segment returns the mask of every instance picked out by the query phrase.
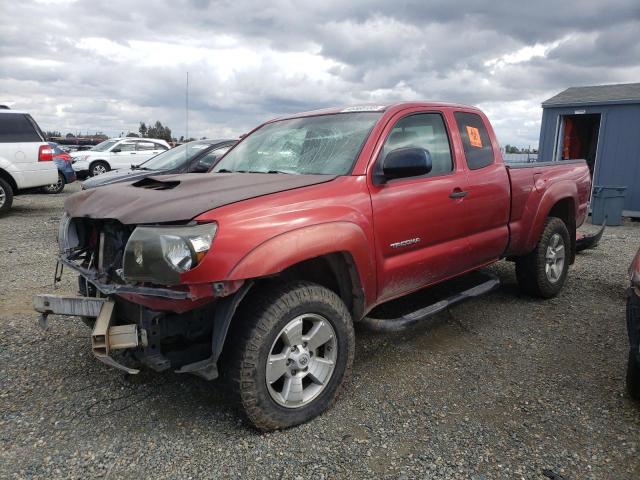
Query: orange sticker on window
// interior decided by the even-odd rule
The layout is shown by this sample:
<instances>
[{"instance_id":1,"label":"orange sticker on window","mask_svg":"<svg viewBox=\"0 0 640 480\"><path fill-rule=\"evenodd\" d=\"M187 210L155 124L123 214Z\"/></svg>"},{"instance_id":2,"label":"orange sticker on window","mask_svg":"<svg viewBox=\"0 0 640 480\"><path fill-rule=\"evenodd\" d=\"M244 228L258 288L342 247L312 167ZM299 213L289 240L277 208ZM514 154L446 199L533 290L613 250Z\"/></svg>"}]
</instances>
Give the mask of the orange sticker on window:
<instances>
[{"instance_id":1,"label":"orange sticker on window","mask_svg":"<svg viewBox=\"0 0 640 480\"><path fill-rule=\"evenodd\" d=\"M475 147L482 148L482 141L480 136L479 131L476 127L466 126L466 128L469 139L471 146Z\"/></svg>"}]
</instances>

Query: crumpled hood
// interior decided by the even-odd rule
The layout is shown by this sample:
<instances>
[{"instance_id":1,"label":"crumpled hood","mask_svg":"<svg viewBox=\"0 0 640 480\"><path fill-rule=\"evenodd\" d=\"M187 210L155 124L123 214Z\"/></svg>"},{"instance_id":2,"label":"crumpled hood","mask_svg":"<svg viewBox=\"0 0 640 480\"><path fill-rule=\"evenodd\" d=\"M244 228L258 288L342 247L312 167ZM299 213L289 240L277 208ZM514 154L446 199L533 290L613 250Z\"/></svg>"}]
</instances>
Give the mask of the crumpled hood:
<instances>
[{"instance_id":1,"label":"crumpled hood","mask_svg":"<svg viewBox=\"0 0 640 480\"><path fill-rule=\"evenodd\" d=\"M130 182L142 179L143 178L156 175L164 175L164 171L152 171L137 169L122 169L113 170L97 176L90 178L83 182L84 189L89 189L108 185L121 182Z\"/></svg>"},{"instance_id":2,"label":"crumpled hood","mask_svg":"<svg viewBox=\"0 0 640 480\"><path fill-rule=\"evenodd\" d=\"M65 210L71 217L86 217L98 219L115 219L124 224L136 224L186 221L212 209L251 198L332 181L336 176L326 175L253 174L249 173L192 173L186 174L152 176L133 182L120 183L82 191L71 196L65 202Z\"/></svg>"}]
</instances>

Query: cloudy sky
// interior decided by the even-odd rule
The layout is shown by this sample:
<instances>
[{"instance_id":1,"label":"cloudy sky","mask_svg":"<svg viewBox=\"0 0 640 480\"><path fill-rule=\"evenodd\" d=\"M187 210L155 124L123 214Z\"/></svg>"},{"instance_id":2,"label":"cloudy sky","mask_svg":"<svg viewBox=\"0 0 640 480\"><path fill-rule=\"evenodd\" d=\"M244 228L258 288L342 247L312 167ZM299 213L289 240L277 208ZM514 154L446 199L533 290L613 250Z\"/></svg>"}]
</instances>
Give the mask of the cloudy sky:
<instances>
[{"instance_id":1,"label":"cloudy sky","mask_svg":"<svg viewBox=\"0 0 640 480\"><path fill-rule=\"evenodd\" d=\"M2 2L0 9L0 102L31 112L43 129L67 132L102 131L110 136L137 129L139 121L163 121L178 137L185 134L185 77L188 70L190 82L190 134L199 137L235 136L269 118L296 111L360 103L416 99L450 101L476 105L488 112L502 144L537 145L542 101L569 86L640 81L640 2L636 0L527 1L421 0L321 0L309 1L181 0L146 2L126 1L22 0Z\"/></svg>"}]
</instances>

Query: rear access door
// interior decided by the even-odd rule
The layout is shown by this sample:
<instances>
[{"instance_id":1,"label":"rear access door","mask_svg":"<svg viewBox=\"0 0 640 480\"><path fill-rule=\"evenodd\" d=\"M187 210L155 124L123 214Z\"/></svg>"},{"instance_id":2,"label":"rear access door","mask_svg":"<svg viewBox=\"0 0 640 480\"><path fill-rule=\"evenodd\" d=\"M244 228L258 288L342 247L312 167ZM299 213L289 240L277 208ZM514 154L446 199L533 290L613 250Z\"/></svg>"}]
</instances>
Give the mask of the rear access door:
<instances>
[{"instance_id":1,"label":"rear access door","mask_svg":"<svg viewBox=\"0 0 640 480\"><path fill-rule=\"evenodd\" d=\"M473 111L455 111L454 115L457 128L455 133L459 135L467 167L467 195L465 199L465 215L468 221L465 229L470 245L469 262L475 267L479 267L498 259L504 254L509 238L508 224L509 220L511 196L509 176L500 154L498 145L492 141L495 137L485 116Z\"/></svg>"}]
</instances>

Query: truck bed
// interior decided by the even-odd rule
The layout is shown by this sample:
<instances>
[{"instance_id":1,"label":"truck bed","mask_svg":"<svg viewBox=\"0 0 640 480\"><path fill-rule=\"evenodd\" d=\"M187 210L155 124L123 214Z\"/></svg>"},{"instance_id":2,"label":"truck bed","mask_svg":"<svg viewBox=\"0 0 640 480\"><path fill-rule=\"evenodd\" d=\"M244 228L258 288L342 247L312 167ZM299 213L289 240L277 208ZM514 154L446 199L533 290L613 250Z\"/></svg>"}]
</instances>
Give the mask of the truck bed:
<instances>
[{"instance_id":1,"label":"truck bed","mask_svg":"<svg viewBox=\"0 0 640 480\"><path fill-rule=\"evenodd\" d=\"M510 233L510 240L506 255L523 255L534 249L538 234L542 229L545 216L537 215L538 210L554 204L559 200L566 199L566 204L573 208L572 216L575 220L575 228L581 225L586 217L591 184L589 169L585 160L570 160L558 162L539 162L517 165L506 165L511 187L511 208L509 225Z\"/></svg>"}]
</instances>

